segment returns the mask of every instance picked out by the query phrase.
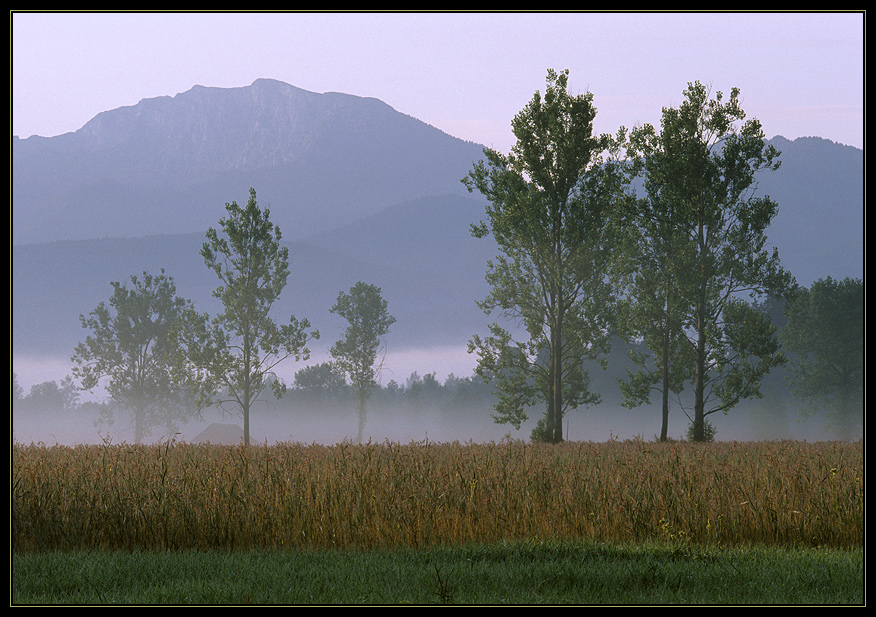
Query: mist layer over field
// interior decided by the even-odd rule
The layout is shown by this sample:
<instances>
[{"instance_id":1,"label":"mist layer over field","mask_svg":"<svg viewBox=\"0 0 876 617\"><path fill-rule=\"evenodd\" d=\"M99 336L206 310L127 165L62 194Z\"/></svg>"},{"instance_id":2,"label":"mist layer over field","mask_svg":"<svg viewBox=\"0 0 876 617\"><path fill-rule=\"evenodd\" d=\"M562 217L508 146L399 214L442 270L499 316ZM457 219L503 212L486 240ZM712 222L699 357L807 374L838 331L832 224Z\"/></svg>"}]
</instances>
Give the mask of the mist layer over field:
<instances>
[{"instance_id":1,"label":"mist layer over field","mask_svg":"<svg viewBox=\"0 0 876 617\"><path fill-rule=\"evenodd\" d=\"M363 441L404 443L413 442L497 442L507 438L527 440L543 409L533 408L528 422L518 430L492 420L494 398L491 387L473 377L474 360L462 348L448 348L387 353L380 388L368 403ZM287 367L281 376L290 388L280 401L267 394L255 404L251 414L251 444L287 442L330 444L357 440L358 416L351 396L316 398L294 388L294 371L304 365L325 361L319 353L307 363ZM22 403L13 406L11 429L13 442L71 445L83 443L134 443L133 421L125 410L115 408L108 422L99 405L106 400L102 392L79 392L73 405L39 405ZM796 439L812 441L835 439L817 415L801 423L797 405L791 398L767 395L764 399L746 402L726 414L709 415L719 441ZM629 410L620 405L613 375L597 375L593 385L604 401L596 406L569 411L563 426L566 440L600 442L615 439L655 439L660 431L660 408L652 405ZM210 408L191 421L171 427L153 427L145 442L210 440L214 442L239 443L243 424L239 412L229 405L225 410ZM69 362L61 358L20 358L14 359L14 373L24 396L46 382L61 383L69 373ZM670 412L669 438L684 439L690 421L676 404Z\"/></svg>"}]
</instances>

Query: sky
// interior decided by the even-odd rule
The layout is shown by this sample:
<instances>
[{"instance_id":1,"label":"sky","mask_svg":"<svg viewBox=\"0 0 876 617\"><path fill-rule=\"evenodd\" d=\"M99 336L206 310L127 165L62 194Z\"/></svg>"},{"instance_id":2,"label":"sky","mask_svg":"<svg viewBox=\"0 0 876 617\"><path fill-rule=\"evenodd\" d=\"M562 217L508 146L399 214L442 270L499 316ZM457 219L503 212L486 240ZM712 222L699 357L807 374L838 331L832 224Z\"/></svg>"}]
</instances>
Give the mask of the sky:
<instances>
[{"instance_id":1,"label":"sky","mask_svg":"<svg viewBox=\"0 0 876 617\"><path fill-rule=\"evenodd\" d=\"M102 111L133 105L145 98L176 95L197 85L223 88L247 86L259 78L273 78L312 92L337 92L378 99L453 136L507 152L514 143L510 120L544 87L548 68L570 71L569 88L573 93L592 92L597 111L595 131L615 133L619 126L659 125L661 108L680 105L687 83L700 80L715 92L740 88L743 109L761 122L767 138L816 136L863 149L864 142L864 12L702 12L283 12L279 13L175 12L11 12L11 133L24 138L34 135L53 136L77 130Z\"/></svg>"}]
</instances>

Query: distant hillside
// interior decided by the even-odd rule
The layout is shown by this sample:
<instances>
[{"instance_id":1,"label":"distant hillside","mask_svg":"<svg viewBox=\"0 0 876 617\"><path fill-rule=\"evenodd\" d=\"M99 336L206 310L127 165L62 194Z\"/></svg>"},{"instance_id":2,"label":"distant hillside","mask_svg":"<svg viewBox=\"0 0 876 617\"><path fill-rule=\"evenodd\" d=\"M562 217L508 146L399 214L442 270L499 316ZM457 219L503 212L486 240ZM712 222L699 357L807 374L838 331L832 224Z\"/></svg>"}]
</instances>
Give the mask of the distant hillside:
<instances>
[{"instance_id":1,"label":"distant hillside","mask_svg":"<svg viewBox=\"0 0 876 617\"><path fill-rule=\"evenodd\" d=\"M361 280L380 287L397 322L391 330L394 348L429 347L448 343L461 344L486 325L483 314L474 304L488 292L484 278L486 260L495 254L492 241L471 238L467 226L481 217L479 202L462 197L429 198L389 209L351 228L315 236L307 241L286 243L290 251L290 278L276 308L276 318L307 317L320 332L327 347L337 340L345 323L329 311L339 294ZM198 309L215 314L220 308L211 295L219 280L206 267L198 251L205 240L204 232L196 234L161 235L137 238L62 241L13 247L12 292L13 350L14 354L69 354L85 334L77 317L94 309L98 302L108 299L112 289L109 281L129 281L129 277L147 271L155 274L162 268L174 279L179 295L194 300Z\"/></svg>"},{"instance_id":2,"label":"distant hillside","mask_svg":"<svg viewBox=\"0 0 876 617\"><path fill-rule=\"evenodd\" d=\"M13 244L53 241L200 232L223 215L225 202L247 200L249 187L257 188L261 205L267 205L290 240L370 215L388 206L424 196L466 193L460 181L482 153L482 146L456 139L375 99L336 93L315 94L275 80L259 79L248 87L223 89L197 86L179 95L146 99L135 105L101 113L76 132L48 138L13 139Z\"/></svg>"}]
</instances>

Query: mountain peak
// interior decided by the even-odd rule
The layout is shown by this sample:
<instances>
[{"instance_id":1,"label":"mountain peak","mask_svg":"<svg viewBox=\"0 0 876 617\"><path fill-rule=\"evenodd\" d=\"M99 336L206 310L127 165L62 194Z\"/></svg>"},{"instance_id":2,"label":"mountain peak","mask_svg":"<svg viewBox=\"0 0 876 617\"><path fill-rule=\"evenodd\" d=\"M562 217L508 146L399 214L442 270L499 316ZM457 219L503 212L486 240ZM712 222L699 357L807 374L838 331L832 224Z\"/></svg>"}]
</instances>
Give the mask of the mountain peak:
<instances>
[{"instance_id":1,"label":"mountain peak","mask_svg":"<svg viewBox=\"0 0 876 617\"><path fill-rule=\"evenodd\" d=\"M180 174L188 175L254 171L294 162L306 156L315 148L347 142L338 151L353 142L361 148L365 140L374 143L386 138L398 138L401 131L436 129L398 112L377 99L332 92L320 94L301 89L275 79L258 78L249 86L230 88L196 86L174 96L162 96L144 99L137 104L100 113L75 133L79 152L86 155L90 166L110 165L115 170L128 164L127 173ZM100 153L112 152L110 161L103 160Z\"/></svg>"},{"instance_id":2,"label":"mountain peak","mask_svg":"<svg viewBox=\"0 0 876 617\"><path fill-rule=\"evenodd\" d=\"M76 132L50 138L13 140L14 243L109 236L188 232L205 229L221 216L223 203L247 198L249 188L254 186L288 233L312 233L337 220L355 220L390 205L428 195L466 192L460 180L482 154L482 146L460 140L394 109L380 100L339 93L316 94L274 79L260 78L247 87L222 88L197 85L177 95L143 99L137 104L100 113Z\"/></svg>"}]
</instances>

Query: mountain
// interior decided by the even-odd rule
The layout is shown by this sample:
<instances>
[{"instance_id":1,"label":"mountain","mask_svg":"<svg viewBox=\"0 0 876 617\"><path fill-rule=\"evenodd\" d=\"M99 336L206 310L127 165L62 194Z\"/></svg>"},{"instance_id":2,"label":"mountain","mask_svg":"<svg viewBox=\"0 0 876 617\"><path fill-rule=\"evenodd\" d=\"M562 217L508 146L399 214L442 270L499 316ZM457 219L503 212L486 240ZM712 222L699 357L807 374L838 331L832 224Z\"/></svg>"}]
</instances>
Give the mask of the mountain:
<instances>
[{"instance_id":1,"label":"mountain","mask_svg":"<svg viewBox=\"0 0 876 617\"><path fill-rule=\"evenodd\" d=\"M102 112L76 132L53 137L12 138L13 245L51 241L201 232L223 215L226 201L246 202L250 186L257 188L260 204L270 207L273 219L291 240L370 215L390 205L429 195L468 194L460 180L482 154L482 146L452 137L377 100L338 93L315 94L275 80L260 79L243 88L209 88L198 86L178 95L146 99L133 106Z\"/></svg>"},{"instance_id":2,"label":"mountain","mask_svg":"<svg viewBox=\"0 0 876 617\"><path fill-rule=\"evenodd\" d=\"M136 105L101 113L78 131L56 137L13 139L12 288L13 355L68 356L84 334L77 318L110 296L110 283L163 268L176 281L178 293L213 315L218 308L210 293L218 282L198 254L207 227L216 227L228 201L246 202L250 186L280 227L291 257L289 284L279 302L277 318L290 314L309 319L322 335L320 345L332 345L344 324L328 311L339 293L360 280L380 286L397 321L389 337L395 349L463 346L473 333L484 331L489 319L474 304L488 292L484 276L486 261L496 254L492 240L471 238L468 225L483 218L484 200L467 192L460 182L482 152L482 146L456 139L378 101L341 94L314 94L276 81L260 80L245 88L223 89L197 87L176 96L144 100ZM863 277L863 151L819 138L776 139L770 140L782 153L780 170L759 176L758 194L773 197L781 209L768 233L787 267L804 286L819 278Z\"/></svg>"}]
</instances>

